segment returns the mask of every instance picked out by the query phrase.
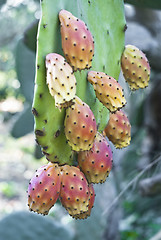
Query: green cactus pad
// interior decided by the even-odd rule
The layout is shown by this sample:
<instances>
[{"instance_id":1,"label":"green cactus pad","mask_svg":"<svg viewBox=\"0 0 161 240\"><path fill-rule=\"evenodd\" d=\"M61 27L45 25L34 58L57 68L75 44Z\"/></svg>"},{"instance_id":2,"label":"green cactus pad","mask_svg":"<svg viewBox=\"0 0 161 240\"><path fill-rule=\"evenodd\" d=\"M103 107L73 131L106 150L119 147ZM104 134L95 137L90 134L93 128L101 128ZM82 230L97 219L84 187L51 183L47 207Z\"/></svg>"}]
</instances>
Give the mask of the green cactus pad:
<instances>
[{"instance_id":1,"label":"green cactus pad","mask_svg":"<svg viewBox=\"0 0 161 240\"><path fill-rule=\"evenodd\" d=\"M45 58L48 53L54 52L63 55L61 44L60 25L58 17L59 12L61 9L65 9L85 22L94 37L95 43L95 55L92 64L92 70L104 72L118 80L118 78L120 71L120 60L124 45L124 33L126 24L125 23L123 1L121 0L111 0L101 1L97 0L93 1L81 0L77 1L73 0L42 0L41 3L42 13L42 17L39 24L37 47L36 75L35 90L33 105L33 111L35 118L35 132L37 141L41 146L44 153L49 160L53 162L58 162L61 164L72 164L73 158L71 148L68 144L64 132L64 122L65 110L60 111L55 108L55 102L49 92L46 82ZM81 72L77 71L75 74L77 81L77 95L90 106L95 116L98 126L98 131L103 131L107 123L109 114L108 110L96 99L94 91L91 85L86 80L88 70L82 70Z\"/></svg>"},{"instance_id":2,"label":"green cactus pad","mask_svg":"<svg viewBox=\"0 0 161 240\"><path fill-rule=\"evenodd\" d=\"M73 234L64 226L60 223L55 222L54 220L50 220L49 218L44 218L43 216L21 211L23 212L16 212L9 215L0 221L0 239L3 240L56 240L63 240L61 239L72 240L73 238Z\"/></svg>"}]
</instances>

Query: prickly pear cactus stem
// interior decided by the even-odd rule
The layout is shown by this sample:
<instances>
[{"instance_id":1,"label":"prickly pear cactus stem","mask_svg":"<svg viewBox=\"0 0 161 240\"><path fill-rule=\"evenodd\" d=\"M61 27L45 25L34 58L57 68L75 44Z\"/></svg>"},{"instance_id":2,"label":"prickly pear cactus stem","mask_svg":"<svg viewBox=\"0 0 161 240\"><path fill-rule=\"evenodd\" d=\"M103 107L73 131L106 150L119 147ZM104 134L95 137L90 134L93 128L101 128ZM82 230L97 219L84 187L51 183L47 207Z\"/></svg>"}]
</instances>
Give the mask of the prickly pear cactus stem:
<instances>
[{"instance_id":1,"label":"prickly pear cactus stem","mask_svg":"<svg viewBox=\"0 0 161 240\"><path fill-rule=\"evenodd\" d=\"M107 1L93 0L69 0L41 0L41 5L42 15L39 26L37 41L36 71L35 90L33 104L33 112L35 119L35 133L37 141L41 146L43 152L50 161L59 163L72 165L73 158L71 148L68 144L64 132L64 125L65 111L63 108L60 112L55 106L55 102L49 92L46 82L45 58L47 54L54 52L63 55L61 43L60 26L58 15L61 9L65 9L86 23L94 38L95 50L91 70L105 72L118 80L118 78L120 71L120 60L124 47L124 30L126 25L125 23L123 1L121 0L105 0ZM109 112L96 97L93 88L87 81L87 74L88 70L74 72L77 82L77 95L90 106L95 116L99 131L103 131L107 123Z\"/></svg>"}]
</instances>

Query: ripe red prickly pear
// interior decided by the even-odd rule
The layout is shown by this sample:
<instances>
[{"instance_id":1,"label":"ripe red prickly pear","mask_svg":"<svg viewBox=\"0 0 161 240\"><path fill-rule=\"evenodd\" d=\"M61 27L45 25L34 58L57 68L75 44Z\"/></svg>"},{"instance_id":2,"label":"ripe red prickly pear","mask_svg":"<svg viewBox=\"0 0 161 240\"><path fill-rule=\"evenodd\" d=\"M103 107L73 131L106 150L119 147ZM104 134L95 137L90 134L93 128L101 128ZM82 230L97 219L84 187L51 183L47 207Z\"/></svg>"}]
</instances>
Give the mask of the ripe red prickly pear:
<instances>
[{"instance_id":1,"label":"ripe red prickly pear","mask_svg":"<svg viewBox=\"0 0 161 240\"><path fill-rule=\"evenodd\" d=\"M81 170L85 175L89 183L103 183L106 179L110 172L112 167L112 152L110 147L107 141L103 136L102 134L98 133L97 134L92 148L90 151L80 152L79 151L78 158L78 163Z\"/></svg>"},{"instance_id":2,"label":"ripe red prickly pear","mask_svg":"<svg viewBox=\"0 0 161 240\"><path fill-rule=\"evenodd\" d=\"M121 62L122 71L125 79L128 83L131 90L136 90L140 88L144 88L148 86L149 81L150 77L150 66L148 61L144 53L136 47L132 45L126 45L124 51L122 55Z\"/></svg>"},{"instance_id":3,"label":"ripe red prickly pear","mask_svg":"<svg viewBox=\"0 0 161 240\"><path fill-rule=\"evenodd\" d=\"M122 148L127 146L130 144L131 136L131 126L127 116L122 110L121 110L109 115L110 116L109 121L105 129L104 130L106 135L109 139L115 146L117 148Z\"/></svg>"},{"instance_id":4,"label":"ripe red prickly pear","mask_svg":"<svg viewBox=\"0 0 161 240\"><path fill-rule=\"evenodd\" d=\"M123 90L119 83L112 77L102 72L90 71L88 74L88 80L93 86L97 97L103 105L105 105L107 109L108 109L112 112L114 112L119 109L123 107L126 103L126 101L124 97Z\"/></svg>"},{"instance_id":5,"label":"ripe red prickly pear","mask_svg":"<svg viewBox=\"0 0 161 240\"><path fill-rule=\"evenodd\" d=\"M80 98L76 97L75 96L74 104L66 110L65 125L65 134L69 144L72 148L73 150L78 151L83 151L91 149L97 130L96 121L94 115L88 105L81 100Z\"/></svg>"},{"instance_id":6,"label":"ripe red prickly pear","mask_svg":"<svg viewBox=\"0 0 161 240\"><path fill-rule=\"evenodd\" d=\"M95 196L95 192L93 186L93 184L89 184L90 199L89 202L88 211L83 213L81 213L72 217L76 218L74 219L85 219L89 216L90 216L92 208L94 207Z\"/></svg>"},{"instance_id":7,"label":"ripe red prickly pear","mask_svg":"<svg viewBox=\"0 0 161 240\"><path fill-rule=\"evenodd\" d=\"M63 107L67 107L72 104L72 101L75 96L76 90L76 80L71 67L61 55L55 53L51 53L46 56L47 80L47 82L49 89L50 93L55 99L55 105L60 109Z\"/></svg>"},{"instance_id":8,"label":"ripe red prickly pear","mask_svg":"<svg viewBox=\"0 0 161 240\"><path fill-rule=\"evenodd\" d=\"M81 213L87 212L88 210L90 195L89 190L88 183L84 175L80 170L79 168L73 166L65 165L63 166L62 167L62 177L60 193L60 200L62 204L66 209L71 216L74 216Z\"/></svg>"},{"instance_id":9,"label":"ripe red prickly pear","mask_svg":"<svg viewBox=\"0 0 161 240\"><path fill-rule=\"evenodd\" d=\"M50 209L55 203L57 200L59 196L61 180L60 169L57 164L49 163L48 163L37 170L34 176L31 180L28 187L28 205L31 211L38 212L36 213L47 215Z\"/></svg>"},{"instance_id":10,"label":"ripe red prickly pear","mask_svg":"<svg viewBox=\"0 0 161 240\"><path fill-rule=\"evenodd\" d=\"M73 68L75 72L77 69L80 70L87 68L88 69L91 67L92 63L92 58L94 54L94 41L92 36L85 23L81 20L72 15L71 13L65 10L61 10L59 14L60 24L61 22L61 28L62 46L65 56L67 60Z\"/></svg>"}]
</instances>

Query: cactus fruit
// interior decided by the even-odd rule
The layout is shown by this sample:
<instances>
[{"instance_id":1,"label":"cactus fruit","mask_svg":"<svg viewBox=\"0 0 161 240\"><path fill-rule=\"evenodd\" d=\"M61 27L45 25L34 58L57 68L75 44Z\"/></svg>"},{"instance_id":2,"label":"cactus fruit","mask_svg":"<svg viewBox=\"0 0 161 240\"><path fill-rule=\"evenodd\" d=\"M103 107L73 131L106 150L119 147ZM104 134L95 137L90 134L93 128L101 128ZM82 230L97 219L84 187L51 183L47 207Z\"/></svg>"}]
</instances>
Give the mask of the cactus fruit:
<instances>
[{"instance_id":1,"label":"cactus fruit","mask_svg":"<svg viewBox=\"0 0 161 240\"><path fill-rule=\"evenodd\" d=\"M83 151L88 150L92 148L93 143L97 129L95 118L91 110L88 105L81 100L81 99L76 96L74 100L74 105L73 105L66 110L65 125L65 133L68 140L69 145L71 146L74 151Z\"/></svg>"},{"instance_id":2,"label":"cactus fruit","mask_svg":"<svg viewBox=\"0 0 161 240\"><path fill-rule=\"evenodd\" d=\"M126 114L121 110L109 115L111 116L110 117L107 125L104 131L106 135L109 139L115 146L117 148L122 148L126 147L130 144L131 138L131 126L128 118Z\"/></svg>"},{"instance_id":3,"label":"cactus fruit","mask_svg":"<svg viewBox=\"0 0 161 240\"><path fill-rule=\"evenodd\" d=\"M74 216L88 211L89 202L90 196L89 190L88 183L83 173L77 167L66 165L65 165L61 167L62 171L62 178L60 192L60 200L62 204L66 209L71 216Z\"/></svg>"},{"instance_id":4,"label":"cactus fruit","mask_svg":"<svg viewBox=\"0 0 161 240\"><path fill-rule=\"evenodd\" d=\"M104 183L111 170L112 166L112 152L110 147L107 141L103 135L99 133L97 133L92 149L90 151L80 152L79 151L78 158L78 163L81 170L85 175L89 183Z\"/></svg>"},{"instance_id":5,"label":"cactus fruit","mask_svg":"<svg viewBox=\"0 0 161 240\"><path fill-rule=\"evenodd\" d=\"M89 69L91 67L92 63L92 58L94 55L94 41L92 36L85 23L81 20L72 15L71 13L65 10L61 10L59 13L59 17L61 25L61 32L62 46L65 56L67 60L73 68L74 71L79 70L85 69Z\"/></svg>"},{"instance_id":6,"label":"cactus fruit","mask_svg":"<svg viewBox=\"0 0 161 240\"><path fill-rule=\"evenodd\" d=\"M114 112L119 109L123 107L126 103L126 101L124 97L123 90L119 83L112 77L102 72L90 71L88 74L88 80L93 86L97 97L103 105L105 105L107 109L108 109L112 112Z\"/></svg>"},{"instance_id":7,"label":"cactus fruit","mask_svg":"<svg viewBox=\"0 0 161 240\"><path fill-rule=\"evenodd\" d=\"M63 107L67 107L72 104L72 101L75 96L76 92L76 79L73 73L73 71L71 67L61 55L55 53L51 53L46 56L47 80L47 83L49 88L50 94L54 97L55 101L55 105L60 109Z\"/></svg>"},{"instance_id":8,"label":"cactus fruit","mask_svg":"<svg viewBox=\"0 0 161 240\"><path fill-rule=\"evenodd\" d=\"M36 172L34 176L31 180L29 184L28 191L28 205L31 211L33 211L42 214L47 215L50 209L55 203L57 200L59 196L61 180L60 169L57 164L55 164L49 163L45 165L40 167Z\"/></svg>"},{"instance_id":9,"label":"cactus fruit","mask_svg":"<svg viewBox=\"0 0 161 240\"><path fill-rule=\"evenodd\" d=\"M140 88L144 88L147 87L150 79L150 66L148 61L144 53L136 47L132 45L126 45L122 55L121 62L122 71L125 79L129 85L130 89L132 90L136 90Z\"/></svg>"},{"instance_id":10,"label":"cactus fruit","mask_svg":"<svg viewBox=\"0 0 161 240\"><path fill-rule=\"evenodd\" d=\"M94 207L95 196L95 192L93 186L93 184L89 184L89 188L90 196L88 210L87 212L81 213L74 216L72 216L76 219L85 219L90 216L92 208Z\"/></svg>"}]
</instances>

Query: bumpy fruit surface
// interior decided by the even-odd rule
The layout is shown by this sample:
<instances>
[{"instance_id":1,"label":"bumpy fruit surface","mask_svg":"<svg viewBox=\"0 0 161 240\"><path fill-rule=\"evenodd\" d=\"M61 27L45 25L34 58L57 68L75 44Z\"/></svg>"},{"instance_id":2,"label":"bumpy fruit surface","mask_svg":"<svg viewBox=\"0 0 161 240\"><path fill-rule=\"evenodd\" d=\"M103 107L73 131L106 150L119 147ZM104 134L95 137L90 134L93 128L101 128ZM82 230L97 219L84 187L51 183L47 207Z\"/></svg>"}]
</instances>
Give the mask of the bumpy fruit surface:
<instances>
[{"instance_id":1,"label":"bumpy fruit surface","mask_svg":"<svg viewBox=\"0 0 161 240\"><path fill-rule=\"evenodd\" d=\"M88 184L86 179L83 173L77 167L66 165L65 164L62 168L62 177L60 195L60 200L62 204L66 209L71 216L74 216L81 213L87 212L88 210L90 195Z\"/></svg>"},{"instance_id":2,"label":"bumpy fruit surface","mask_svg":"<svg viewBox=\"0 0 161 240\"><path fill-rule=\"evenodd\" d=\"M74 104L66 110L65 125L65 134L69 144L72 148L73 150L78 151L83 151L88 150L92 148L93 143L97 130L96 121L94 115L88 105L81 100L80 98L76 97L75 96Z\"/></svg>"},{"instance_id":3,"label":"bumpy fruit surface","mask_svg":"<svg viewBox=\"0 0 161 240\"><path fill-rule=\"evenodd\" d=\"M105 131L106 136L108 137L110 141L114 144L116 148L121 148L126 147L130 144L131 138L131 126L128 118L126 114L121 110L113 114L110 114L109 122L108 123L104 131Z\"/></svg>"},{"instance_id":4,"label":"bumpy fruit surface","mask_svg":"<svg viewBox=\"0 0 161 240\"><path fill-rule=\"evenodd\" d=\"M80 152L78 155L78 163L80 168L85 175L89 183L103 183L106 179L110 172L112 167L112 152L110 147L107 141L103 135L99 133L97 133L92 149L90 151Z\"/></svg>"},{"instance_id":5,"label":"bumpy fruit surface","mask_svg":"<svg viewBox=\"0 0 161 240\"><path fill-rule=\"evenodd\" d=\"M92 36L85 23L81 20L72 15L71 13L65 10L61 10L59 14L60 24L61 22L61 28L62 46L65 56L67 60L73 68L75 70L81 70L86 68L88 69L91 67L92 63L92 58L94 54L94 41Z\"/></svg>"},{"instance_id":6,"label":"bumpy fruit surface","mask_svg":"<svg viewBox=\"0 0 161 240\"><path fill-rule=\"evenodd\" d=\"M61 180L60 169L57 164L54 164L50 163L41 167L36 171L35 175L31 180L29 184L28 191L28 205L31 211L46 215L49 211L52 206L54 205L57 200L59 196Z\"/></svg>"},{"instance_id":7,"label":"bumpy fruit surface","mask_svg":"<svg viewBox=\"0 0 161 240\"><path fill-rule=\"evenodd\" d=\"M107 109L108 109L112 112L114 112L119 109L123 107L126 103L126 101L124 97L123 90L119 83L112 77L102 72L90 71L88 74L88 80L93 86L97 97L103 105L105 105Z\"/></svg>"},{"instance_id":8,"label":"bumpy fruit surface","mask_svg":"<svg viewBox=\"0 0 161 240\"><path fill-rule=\"evenodd\" d=\"M127 45L124 50L123 55L122 53L121 63L122 71L125 79L128 83L131 90L136 90L140 88L144 88L148 86L149 81L150 77L150 66L148 61L144 53L136 47L132 45Z\"/></svg>"},{"instance_id":9,"label":"bumpy fruit surface","mask_svg":"<svg viewBox=\"0 0 161 240\"><path fill-rule=\"evenodd\" d=\"M95 196L95 192L93 186L93 184L89 184L90 199L89 202L88 211L83 213L81 213L72 217L76 218L74 219L85 219L90 216L92 208L94 207Z\"/></svg>"},{"instance_id":10,"label":"bumpy fruit surface","mask_svg":"<svg viewBox=\"0 0 161 240\"><path fill-rule=\"evenodd\" d=\"M54 98L56 107L60 108L69 106L71 103L75 95L76 91L76 80L71 67L61 55L55 53L51 53L46 56L47 80L47 82L49 89L50 93Z\"/></svg>"}]
</instances>

